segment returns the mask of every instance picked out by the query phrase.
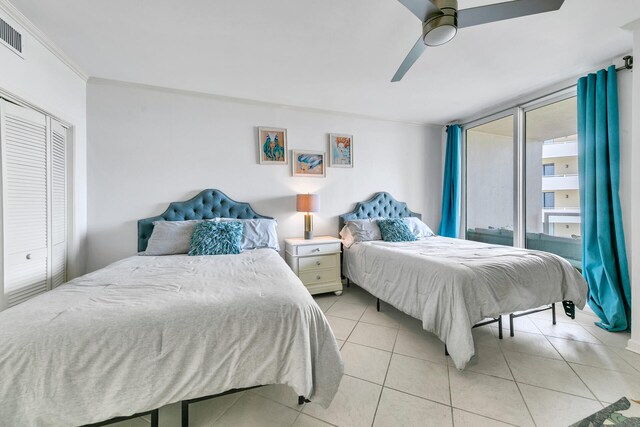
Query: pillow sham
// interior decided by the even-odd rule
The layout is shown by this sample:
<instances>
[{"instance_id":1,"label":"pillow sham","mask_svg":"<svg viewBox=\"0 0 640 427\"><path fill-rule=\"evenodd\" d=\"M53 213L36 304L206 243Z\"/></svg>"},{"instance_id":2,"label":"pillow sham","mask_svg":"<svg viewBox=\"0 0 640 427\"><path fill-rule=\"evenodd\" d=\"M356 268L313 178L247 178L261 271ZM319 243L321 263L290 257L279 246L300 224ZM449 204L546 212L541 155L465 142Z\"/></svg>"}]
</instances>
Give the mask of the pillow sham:
<instances>
[{"instance_id":1,"label":"pillow sham","mask_svg":"<svg viewBox=\"0 0 640 427\"><path fill-rule=\"evenodd\" d=\"M344 225L342 229L339 234L342 240L342 243L344 247L348 248L352 246L354 242L354 239L347 225Z\"/></svg>"},{"instance_id":2,"label":"pillow sham","mask_svg":"<svg viewBox=\"0 0 640 427\"><path fill-rule=\"evenodd\" d=\"M383 240L389 242L397 242L414 241L417 239L409 227L408 223L401 218L395 218L391 219L384 219L379 221L378 223Z\"/></svg>"},{"instance_id":3,"label":"pillow sham","mask_svg":"<svg viewBox=\"0 0 640 427\"><path fill-rule=\"evenodd\" d=\"M150 256L155 256L181 254L185 254L189 252L191 237L195 227L199 220L187 220L183 221L157 221L153 222L154 227L151 235L148 241L147 248L141 255Z\"/></svg>"},{"instance_id":4,"label":"pillow sham","mask_svg":"<svg viewBox=\"0 0 640 427\"><path fill-rule=\"evenodd\" d=\"M404 220L408 225L411 231L417 239L422 239L436 235L426 224L416 217L405 217Z\"/></svg>"},{"instance_id":5,"label":"pillow sham","mask_svg":"<svg viewBox=\"0 0 640 427\"><path fill-rule=\"evenodd\" d=\"M220 222L207 221L196 224L191 239L188 256L211 255L240 254L241 250L241 243L244 226L242 222L238 221Z\"/></svg>"},{"instance_id":6,"label":"pillow sham","mask_svg":"<svg viewBox=\"0 0 640 427\"><path fill-rule=\"evenodd\" d=\"M277 221L273 219L241 219L219 218L215 221L222 222L239 221L244 225L241 246L242 251L260 248L271 248L277 251L280 249L278 239L276 228L277 226Z\"/></svg>"},{"instance_id":7,"label":"pillow sham","mask_svg":"<svg viewBox=\"0 0 640 427\"><path fill-rule=\"evenodd\" d=\"M355 220L347 221L346 224L353 238L354 243L366 241L379 240L383 239L378 224L379 218L372 218L370 219Z\"/></svg>"}]
</instances>

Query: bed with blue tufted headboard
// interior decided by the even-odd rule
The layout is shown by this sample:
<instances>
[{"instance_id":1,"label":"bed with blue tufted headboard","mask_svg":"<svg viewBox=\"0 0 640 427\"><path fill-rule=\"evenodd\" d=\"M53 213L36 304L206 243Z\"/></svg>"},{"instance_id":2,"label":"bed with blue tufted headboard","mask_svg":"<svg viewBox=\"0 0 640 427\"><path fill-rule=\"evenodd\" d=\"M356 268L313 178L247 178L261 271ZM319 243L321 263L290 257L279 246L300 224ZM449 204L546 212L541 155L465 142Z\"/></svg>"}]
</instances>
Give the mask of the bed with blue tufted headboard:
<instances>
[{"instance_id":1,"label":"bed with blue tufted headboard","mask_svg":"<svg viewBox=\"0 0 640 427\"><path fill-rule=\"evenodd\" d=\"M408 208L406 203L397 201L391 194L384 192L377 192L373 197L366 201L357 203L355 208L350 212L343 214L339 216L339 232L346 222L350 220L373 218L383 217L388 218L416 217L421 219L421 214L412 211Z\"/></svg>"},{"instance_id":2,"label":"bed with blue tufted headboard","mask_svg":"<svg viewBox=\"0 0 640 427\"><path fill-rule=\"evenodd\" d=\"M163 214L158 216L142 219L138 221L138 252L146 250L148 242L153 230L155 221L171 221L200 220L218 218L249 219L273 219L273 218L256 213L248 203L238 202L230 198L220 190L214 189L207 189L202 191L190 200L179 202L172 202Z\"/></svg>"}]
</instances>

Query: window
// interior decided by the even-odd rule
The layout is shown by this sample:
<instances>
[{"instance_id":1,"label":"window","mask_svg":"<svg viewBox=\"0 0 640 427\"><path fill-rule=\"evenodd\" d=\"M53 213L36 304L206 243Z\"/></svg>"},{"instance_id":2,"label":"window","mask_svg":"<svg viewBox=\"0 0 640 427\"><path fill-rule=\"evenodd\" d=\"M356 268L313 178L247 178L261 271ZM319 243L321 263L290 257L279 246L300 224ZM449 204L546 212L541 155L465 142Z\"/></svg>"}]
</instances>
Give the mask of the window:
<instances>
[{"instance_id":1,"label":"window","mask_svg":"<svg viewBox=\"0 0 640 427\"><path fill-rule=\"evenodd\" d=\"M564 257L577 267L581 267L581 223L577 147L577 101L574 87L520 107L515 107L502 114L479 120L465 125L465 203L463 207L466 239L488 243L510 245L555 253Z\"/></svg>"},{"instance_id":2,"label":"window","mask_svg":"<svg viewBox=\"0 0 640 427\"><path fill-rule=\"evenodd\" d=\"M466 238L492 244L513 245L514 197L514 147L513 138L514 120L513 115L508 116L466 130Z\"/></svg>"},{"instance_id":3,"label":"window","mask_svg":"<svg viewBox=\"0 0 640 427\"><path fill-rule=\"evenodd\" d=\"M543 192L543 208L547 209L556 207L555 206L555 192Z\"/></svg>"}]
</instances>

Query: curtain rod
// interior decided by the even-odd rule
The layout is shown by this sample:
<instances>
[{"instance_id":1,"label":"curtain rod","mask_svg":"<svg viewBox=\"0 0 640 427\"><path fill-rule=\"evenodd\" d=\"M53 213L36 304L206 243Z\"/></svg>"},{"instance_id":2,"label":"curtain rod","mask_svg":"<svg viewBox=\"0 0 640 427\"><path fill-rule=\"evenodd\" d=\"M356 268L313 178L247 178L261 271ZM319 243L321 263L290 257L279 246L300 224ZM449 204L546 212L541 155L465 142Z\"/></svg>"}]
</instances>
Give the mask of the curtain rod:
<instances>
[{"instance_id":1,"label":"curtain rod","mask_svg":"<svg viewBox=\"0 0 640 427\"><path fill-rule=\"evenodd\" d=\"M511 107L506 108L481 117L475 119L467 123L475 122L480 121L489 117L495 115L512 110L519 105L528 104L533 103L544 98L551 97L554 95L559 94L572 88L576 86L575 82L574 84L558 89L554 91L538 97L522 102L518 103ZM622 58L625 64L615 69L617 72L625 70L633 70L633 56L627 55ZM466 123L461 123L458 119L447 124L447 125L458 124L462 126Z\"/></svg>"}]
</instances>

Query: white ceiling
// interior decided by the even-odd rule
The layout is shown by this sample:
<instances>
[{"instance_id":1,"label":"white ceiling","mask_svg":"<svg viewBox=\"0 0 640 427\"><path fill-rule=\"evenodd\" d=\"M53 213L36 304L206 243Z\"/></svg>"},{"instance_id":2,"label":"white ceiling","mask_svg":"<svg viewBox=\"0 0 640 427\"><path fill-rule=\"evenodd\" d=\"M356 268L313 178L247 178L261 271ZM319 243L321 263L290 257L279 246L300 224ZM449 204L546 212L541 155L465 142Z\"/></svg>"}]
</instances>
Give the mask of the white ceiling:
<instances>
[{"instance_id":1,"label":"white ceiling","mask_svg":"<svg viewBox=\"0 0 640 427\"><path fill-rule=\"evenodd\" d=\"M12 0L10 1L91 76L283 104L339 111L396 120L427 123L443 123L466 116L588 71L617 55L631 51L631 35L619 27L640 17L640 0L567 0L560 11L463 29L450 44L427 50L400 83L390 83L390 79L421 32L421 23L396 0L90 0ZM459 0L460 9L495 2L483 0Z\"/></svg>"}]
</instances>

